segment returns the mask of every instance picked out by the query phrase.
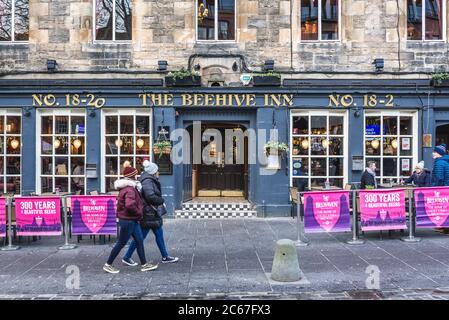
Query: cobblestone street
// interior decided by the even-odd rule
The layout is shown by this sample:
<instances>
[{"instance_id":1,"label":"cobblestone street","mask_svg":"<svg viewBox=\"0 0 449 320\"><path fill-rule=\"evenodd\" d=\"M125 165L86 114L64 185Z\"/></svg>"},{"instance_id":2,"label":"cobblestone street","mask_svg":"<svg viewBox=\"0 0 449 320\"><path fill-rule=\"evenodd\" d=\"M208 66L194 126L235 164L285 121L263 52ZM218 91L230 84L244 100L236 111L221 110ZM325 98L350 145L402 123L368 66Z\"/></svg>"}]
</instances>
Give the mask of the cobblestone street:
<instances>
[{"instance_id":1,"label":"cobblestone street","mask_svg":"<svg viewBox=\"0 0 449 320\"><path fill-rule=\"evenodd\" d=\"M23 237L19 243L21 250L0 253L0 277L2 284L0 299L156 299L160 298L177 299L189 298L226 299L432 299L437 300L449 298L449 237L431 230L418 230L416 235L422 237L422 243L410 244L398 240L403 234L399 232L385 233L371 232L364 235L365 245L353 246L344 243L352 236L348 233L320 234L307 235L310 241L309 247L298 247L299 262L303 277L298 283L282 283L271 281L270 276L276 241L281 238L296 240L296 221L290 218L251 219L219 220L165 220L165 231L169 254L181 258L177 264L160 264L157 270L144 273L137 268L123 265L119 256L114 264L122 271L116 275L106 274L102 269L113 244L114 238L104 244L85 236L74 250L58 251L57 247L64 241L59 237L41 238L35 242ZM367 290L368 266L377 266L380 272L379 290ZM156 263L161 259L152 234L146 240L147 259ZM80 289L72 289L71 278L73 269L79 270ZM76 237L70 241L76 243Z\"/></svg>"}]
</instances>

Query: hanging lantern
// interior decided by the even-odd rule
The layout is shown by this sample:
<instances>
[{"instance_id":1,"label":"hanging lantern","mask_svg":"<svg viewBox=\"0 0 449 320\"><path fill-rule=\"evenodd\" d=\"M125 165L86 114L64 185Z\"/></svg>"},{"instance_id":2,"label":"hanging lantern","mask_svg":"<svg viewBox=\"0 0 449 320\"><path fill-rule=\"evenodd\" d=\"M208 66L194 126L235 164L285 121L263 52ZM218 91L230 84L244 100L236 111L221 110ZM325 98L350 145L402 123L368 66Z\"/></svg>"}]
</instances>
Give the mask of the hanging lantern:
<instances>
[{"instance_id":1,"label":"hanging lantern","mask_svg":"<svg viewBox=\"0 0 449 320\"><path fill-rule=\"evenodd\" d=\"M136 142L137 147L140 149L145 145L143 144L145 144L143 139L141 138L139 138Z\"/></svg>"},{"instance_id":2,"label":"hanging lantern","mask_svg":"<svg viewBox=\"0 0 449 320\"><path fill-rule=\"evenodd\" d=\"M371 145L374 149L378 149L380 144L379 140L375 139L371 141Z\"/></svg>"},{"instance_id":3,"label":"hanging lantern","mask_svg":"<svg viewBox=\"0 0 449 320\"><path fill-rule=\"evenodd\" d=\"M13 149L17 149L19 145L19 141L14 138L15 139L11 140L10 144Z\"/></svg>"},{"instance_id":4,"label":"hanging lantern","mask_svg":"<svg viewBox=\"0 0 449 320\"><path fill-rule=\"evenodd\" d=\"M79 140L78 138L74 140L73 143L72 143L75 148L78 149L80 148L82 144L81 140Z\"/></svg>"},{"instance_id":5,"label":"hanging lantern","mask_svg":"<svg viewBox=\"0 0 449 320\"><path fill-rule=\"evenodd\" d=\"M303 141L302 139L301 145L303 149L308 149L309 145L308 139L304 139Z\"/></svg>"},{"instance_id":6,"label":"hanging lantern","mask_svg":"<svg viewBox=\"0 0 449 320\"><path fill-rule=\"evenodd\" d=\"M398 143L397 139L393 139L391 142L392 147L395 149L397 149L398 145Z\"/></svg>"},{"instance_id":7,"label":"hanging lantern","mask_svg":"<svg viewBox=\"0 0 449 320\"><path fill-rule=\"evenodd\" d=\"M123 144L123 141L119 138L115 140L115 145L119 148L121 148Z\"/></svg>"},{"instance_id":8,"label":"hanging lantern","mask_svg":"<svg viewBox=\"0 0 449 320\"><path fill-rule=\"evenodd\" d=\"M323 139L325 140L322 140L322 144L323 148L327 148L329 144L329 141L327 139Z\"/></svg>"},{"instance_id":9,"label":"hanging lantern","mask_svg":"<svg viewBox=\"0 0 449 320\"><path fill-rule=\"evenodd\" d=\"M59 139L55 139L54 143L53 144L54 148L57 149L60 147L61 143Z\"/></svg>"}]
</instances>

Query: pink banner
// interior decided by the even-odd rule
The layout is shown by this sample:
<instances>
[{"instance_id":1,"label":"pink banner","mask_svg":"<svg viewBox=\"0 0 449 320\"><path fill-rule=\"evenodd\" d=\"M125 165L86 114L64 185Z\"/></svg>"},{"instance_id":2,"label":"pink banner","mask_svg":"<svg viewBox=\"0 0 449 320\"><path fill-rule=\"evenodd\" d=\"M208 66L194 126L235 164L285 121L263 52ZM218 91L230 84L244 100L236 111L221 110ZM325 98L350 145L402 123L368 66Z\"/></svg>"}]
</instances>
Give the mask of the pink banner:
<instances>
[{"instance_id":1,"label":"pink banner","mask_svg":"<svg viewBox=\"0 0 449 320\"><path fill-rule=\"evenodd\" d=\"M21 236L48 235L62 235L60 204L60 197L20 197L15 199L17 235Z\"/></svg>"},{"instance_id":2,"label":"pink banner","mask_svg":"<svg viewBox=\"0 0 449 320\"><path fill-rule=\"evenodd\" d=\"M434 187L432 188L419 188L415 190L416 220L416 227L423 228L428 228L449 227L449 187Z\"/></svg>"},{"instance_id":3,"label":"pink banner","mask_svg":"<svg viewBox=\"0 0 449 320\"><path fill-rule=\"evenodd\" d=\"M7 220L6 205L6 199L4 198L0 198L0 237L5 237L6 235Z\"/></svg>"},{"instance_id":4,"label":"pink banner","mask_svg":"<svg viewBox=\"0 0 449 320\"><path fill-rule=\"evenodd\" d=\"M76 235L90 234L103 235L113 235L117 234L116 211L116 196L102 195L94 196L88 195L90 196L75 196L71 197L72 227L72 233Z\"/></svg>"},{"instance_id":5,"label":"pink banner","mask_svg":"<svg viewBox=\"0 0 449 320\"><path fill-rule=\"evenodd\" d=\"M316 232L342 232L351 231L350 219L349 196L349 191L330 191L326 192L308 192L304 193L304 220L305 232L311 233Z\"/></svg>"},{"instance_id":6,"label":"pink banner","mask_svg":"<svg viewBox=\"0 0 449 320\"><path fill-rule=\"evenodd\" d=\"M364 190L359 192L360 200L360 205L361 223L362 231L379 230L393 230L406 229L405 193L404 189L379 189L375 190Z\"/></svg>"}]
</instances>

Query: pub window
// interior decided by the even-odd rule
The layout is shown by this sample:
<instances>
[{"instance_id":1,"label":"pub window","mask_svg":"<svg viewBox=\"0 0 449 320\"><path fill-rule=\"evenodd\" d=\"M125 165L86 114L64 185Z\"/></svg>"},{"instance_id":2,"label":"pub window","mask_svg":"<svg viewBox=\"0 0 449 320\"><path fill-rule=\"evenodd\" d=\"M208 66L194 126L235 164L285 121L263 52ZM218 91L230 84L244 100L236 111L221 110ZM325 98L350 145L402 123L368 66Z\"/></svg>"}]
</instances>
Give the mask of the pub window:
<instances>
[{"instance_id":1,"label":"pub window","mask_svg":"<svg viewBox=\"0 0 449 320\"><path fill-rule=\"evenodd\" d=\"M104 180L105 192L115 191L114 186L115 181L123 176L123 164L127 161L141 173L143 169L142 165L144 160L150 158L151 151L150 147L151 137L151 118L149 113L135 112L130 111L124 112L120 112L104 111L104 116L103 127L104 137L103 141L104 155Z\"/></svg>"},{"instance_id":2,"label":"pub window","mask_svg":"<svg viewBox=\"0 0 449 320\"><path fill-rule=\"evenodd\" d=\"M381 184L394 184L399 183L401 179L407 178L412 174L414 166L417 162L417 130L416 117L414 113L406 112L374 112L365 114L364 147L365 167L370 160L376 162L376 174L377 182Z\"/></svg>"},{"instance_id":3,"label":"pub window","mask_svg":"<svg viewBox=\"0 0 449 320\"><path fill-rule=\"evenodd\" d=\"M0 41L28 41L29 37L29 0L0 0Z\"/></svg>"},{"instance_id":4,"label":"pub window","mask_svg":"<svg viewBox=\"0 0 449 320\"><path fill-rule=\"evenodd\" d=\"M94 38L98 41L132 40L132 7L131 0L94 0L95 4L95 15L94 19L95 23L95 33Z\"/></svg>"},{"instance_id":5,"label":"pub window","mask_svg":"<svg viewBox=\"0 0 449 320\"><path fill-rule=\"evenodd\" d=\"M235 7L235 0L197 0L197 10L196 14L197 18L197 40L222 40L235 41L235 36L236 12Z\"/></svg>"},{"instance_id":6,"label":"pub window","mask_svg":"<svg viewBox=\"0 0 449 320\"><path fill-rule=\"evenodd\" d=\"M0 115L0 193L6 193L21 194L21 149L22 145L21 134L21 118L20 113L7 112L2 112Z\"/></svg>"},{"instance_id":7,"label":"pub window","mask_svg":"<svg viewBox=\"0 0 449 320\"><path fill-rule=\"evenodd\" d=\"M333 113L328 113L309 111L311 112L293 113L291 121L292 127L290 148L291 162L290 166L291 170L292 185L303 190L307 188L311 189L324 187L327 179L331 186L343 188L346 177L345 161L347 153L347 138L345 114L337 112Z\"/></svg>"},{"instance_id":8,"label":"pub window","mask_svg":"<svg viewBox=\"0 0 449 320\"><path fill-rule=\"evenodd\" d=\"M440 0L407 0L407 40L444 40L445 16L446 9L445 4L446 1Z\"/></svg>"},{"instance_id":9,"label":"pub window","mask_svg":"<svg viewBox=\"0 0 449 320\"><path fill-rule=\"evenodd\" d=\"M85 112L79 111L65 111L60 110L52 112L42 112L39 119L40 133L40 143L38 155L41 161L38 161L40 178L40 193L66 192L76 194L85 194L86 178L85 180L86 146L86 125Z\"/></svg>"},{"instance_id":10,"label":"pub window","mask_svg":"<svg viewBox=\"0 0 449 320\"><path fill-rule=\"evenodd\" d=\"M339 40L340 3L340 0L301 0L301 41L326 41Z\"/></svg>"}]
</instances>

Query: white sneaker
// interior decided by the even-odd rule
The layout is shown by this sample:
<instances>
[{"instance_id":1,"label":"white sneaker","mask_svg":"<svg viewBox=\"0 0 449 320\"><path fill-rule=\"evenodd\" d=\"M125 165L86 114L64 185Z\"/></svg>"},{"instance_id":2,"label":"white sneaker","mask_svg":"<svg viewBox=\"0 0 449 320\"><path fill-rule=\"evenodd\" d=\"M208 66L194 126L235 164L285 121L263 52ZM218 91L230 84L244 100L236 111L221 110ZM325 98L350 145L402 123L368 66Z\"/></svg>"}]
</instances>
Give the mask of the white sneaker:
<instances>
[{"instance_id":1,"label":"white sneaker","mask_svg":"<svg viewBox=\"0 0 449 320\"><path fill-rule=\"evenodd\" d=\"M139 264L131 259L132 258L127 259L123 258L125 259L122 259L122 262L127 265L130 266L136 266Z\"/></svg>"},{"instance_id":2,"label":"white sneaker","mask_svg":"<svg viewBox=\"0 0 449 320\"><path fill-rule=\"evenodd\" d=\"M147 264L142 265L141 270L142 272L154 270L158 268L158 265L154 265L150 263L145 263Z\"/></svg>"},{"instance_id":3,"label":"white sneaker","mask_svg":"<svg viewBox=\"0 0 449 320\"><path fill-rule=\"evenodd\" d=\"M112 274L116 274L120 272L120 271L121 270L117 269L111 265L110 265L106 263L103 267L103 270L107 272Z\"/></svg>"},{"instance_id":4,"label":"white sneaker","mask_svg":"<svg viewBox=\"0 0 449 320\"><path fill-rule=\"evenodd\" d=\"M164 258L162 258L162 263L174 263L178 261L179 259L178 257L174 257L168 256Z\"/></svg>"}]
</instances>

